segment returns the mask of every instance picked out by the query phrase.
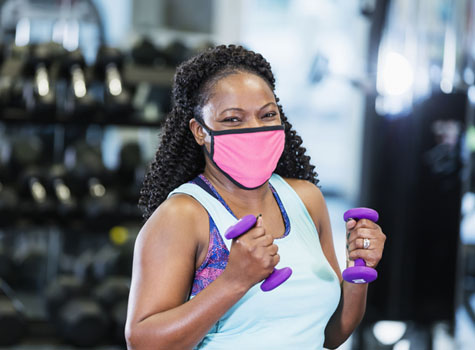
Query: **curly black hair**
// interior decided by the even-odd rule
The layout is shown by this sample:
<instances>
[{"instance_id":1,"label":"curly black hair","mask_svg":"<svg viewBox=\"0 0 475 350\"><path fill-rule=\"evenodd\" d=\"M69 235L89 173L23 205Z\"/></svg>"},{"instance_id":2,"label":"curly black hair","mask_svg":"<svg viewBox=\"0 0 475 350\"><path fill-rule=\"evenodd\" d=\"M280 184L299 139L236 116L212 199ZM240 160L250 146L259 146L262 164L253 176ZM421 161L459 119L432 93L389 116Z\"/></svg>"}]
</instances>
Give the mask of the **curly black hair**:
<instances>
[{"instance_id":1,"label":"curly black hair","mask_svg":"<svg viewBox=\"0 0 475 350\"><path fill-rule=\"evenodd\" d=\"M173 107L166 119L161 137L161 142L144 180L140 194L139 205L143 213L143 217L147 219L166 198L171 191L180 185L191 180L204 171L205 163L204 153L201 147L197 144L189 127L189 121L193 118L202 117L201 110L209 98L215 83L225 76L238 72L246 72L254 74L262 78L270 87L278 104L279 100L275 95L275 80L270 65L262 55L246 49L241 46L229 45L221 45L203 52L183 63L178 67L174 79L172 94L173 102ZM310 181L316 185L318 181L316 173L305 148L301 146L302 140L293 129L283 112L281 105L277 104L285 129L286 141L283 153L274 172L284 177L303 179Z\"/></svg>"}]
</instances>

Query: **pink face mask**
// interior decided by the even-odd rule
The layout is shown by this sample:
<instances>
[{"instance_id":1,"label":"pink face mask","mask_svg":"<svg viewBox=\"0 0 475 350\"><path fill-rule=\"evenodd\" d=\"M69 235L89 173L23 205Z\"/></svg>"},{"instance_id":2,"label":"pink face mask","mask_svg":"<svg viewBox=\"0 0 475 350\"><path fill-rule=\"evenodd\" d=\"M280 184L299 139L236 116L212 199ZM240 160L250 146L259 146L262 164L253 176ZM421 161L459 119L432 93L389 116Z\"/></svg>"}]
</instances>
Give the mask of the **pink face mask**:
<instances>
[{"instance_id":1,"label":"pink face mask","mask_svg":"<svg viewBox=\"0 0 475 350\"><path fill-rule=\"evenodd\" d=\"M263 185L271 176L276 167L284 149L285 141L285 134L283 125L265 127L236 129L219 131L214 131L200 123L211 137L211 141L210 152L203 146L207 155L216 167L230 180L239 187L245 189L250 190L255 189Z\"/></svg>"}]
</instances>

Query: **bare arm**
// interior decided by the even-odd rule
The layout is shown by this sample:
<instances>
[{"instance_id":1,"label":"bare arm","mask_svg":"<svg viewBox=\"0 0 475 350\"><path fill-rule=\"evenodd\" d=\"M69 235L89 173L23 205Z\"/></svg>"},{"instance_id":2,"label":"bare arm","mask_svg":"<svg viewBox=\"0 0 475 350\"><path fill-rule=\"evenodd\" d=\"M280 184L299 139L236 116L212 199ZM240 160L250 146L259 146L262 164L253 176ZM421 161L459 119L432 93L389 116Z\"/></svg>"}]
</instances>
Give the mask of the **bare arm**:
<instances>
[{"instance_id":1,"label":"bare arm","mask_svg":"<svg viewBox=\"0 0 475 350\"><path fill-rule=\"evenodd\" d=\"M256 227L233 242L228 264L223 273L212 283L191 300L187 301L195 271L197 251L201 244L207 246L209 233L208 216L206 212L197 202L185 195L176 195L162 204L143 227L137 239L135 247L131 289L126 329L126 337L129 349L192 349L207 333L223 314L243 296L250 287L266 277L278 262L277 248L273 243L272 237L266 233L262 227Z\"/></svg>"},{"instance_id":2,"label":"bare arm","mask_svg":"<svg viewBox=\"0 0 475 350\"><path fill-rule=\"evenodd\" d=\"M353 284L342 280L341 274L335 252L329 216L326 204L323 196L320 190L314 185L306 181L291 179L286 179L298 194L304 203L312 218L319 234L320 241L324 254L339 278L342 290L340 301L336 310L330 319L325 330L325 341L324 346L328 348L336 348L344 342L352 333L361 321L365 313L367 292L368 284ZM362 220L356 226L354 221L350 221L347 226L347 229L353 231L349 241L349 257L353 260L360 257L365 258L370 266L376 266L380 259L385 238L378 226L366 220ZM374 238L374 246L380 245L380 250L375 249L374 251L370 252L363 250L359 245L361 239L356 239L363 230L370 230L370 228L374 231L380 232L373 232Z\"/></svg>"}]
</instances>

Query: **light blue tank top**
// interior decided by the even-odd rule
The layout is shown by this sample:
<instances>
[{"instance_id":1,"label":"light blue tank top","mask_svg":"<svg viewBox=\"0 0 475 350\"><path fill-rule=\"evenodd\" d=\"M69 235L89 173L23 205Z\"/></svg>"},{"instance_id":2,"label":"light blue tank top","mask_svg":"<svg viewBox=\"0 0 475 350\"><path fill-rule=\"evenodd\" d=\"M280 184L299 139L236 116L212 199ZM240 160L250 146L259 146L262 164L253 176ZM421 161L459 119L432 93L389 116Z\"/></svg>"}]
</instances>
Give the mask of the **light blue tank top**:
<instances>
[{"instance_id":1,"label":"light blue tank top","mask_svg":"<svg viewBox=\"0 0 475 350\"><path fill-rule=\"evenodd\" d=\"M303 202L287 182L275 173L269 181L278 194L290 220L290 233L285 237L274 241L278 246L281 259L277 268L288 266L294 271L289 280L270 292L262 292L258 284L249 290L212 328L196 348L209 350L252 349L292 350L297 349L323 349L324 337L324 329L339 303L341 290L338 278L322 251L316 228ZM224 239L224 233L228 227L236 223L237 219L214 197L196 184L188 183L182 185L168 195L180 193L188 194L200 202L214 221L229 250L232 242Z\"/></svg>"}]
</instances>

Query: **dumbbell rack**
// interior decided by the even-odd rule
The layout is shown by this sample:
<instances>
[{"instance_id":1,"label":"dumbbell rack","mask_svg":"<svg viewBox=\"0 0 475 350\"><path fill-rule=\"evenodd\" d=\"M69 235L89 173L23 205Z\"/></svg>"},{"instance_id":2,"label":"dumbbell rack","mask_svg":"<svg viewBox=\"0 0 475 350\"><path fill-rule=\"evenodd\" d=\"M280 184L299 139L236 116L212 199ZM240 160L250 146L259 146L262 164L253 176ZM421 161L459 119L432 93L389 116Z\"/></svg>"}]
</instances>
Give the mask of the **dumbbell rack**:
<instances>
[{"instance_id":1,"label":"dumbbell rack","mask_svg":"<svg viewBox=\"0 0 475 350\"><path fill-rule=\"evenodd\" d=\"M81 279L87 289L97 291L97 298L110 310L113 304L106 288L96 288L96 284L114 275L130 277L131 255L134 239L143 221L137 207L139 189L136 181L146 169L136 162L137 146L124 144L110 147L121 147L120 158L125 160L117 169L97 163L97 148L102 149L100 142L90 142L91 137L97 141L111 130L138 129L158 133L165 113L169 111L171 87L176 66L190 56L190 48L177 42L161 49L146 38L126 52L106 45L104 20L92 0L46 2L10 1L8 6L0 6L4 19L0 26L1 41L0 46L0 281L5 280L11 288L9 299L17 299L22 304L30 332L17 343L3 347L2 338L8 330L0 315L0 349L73 349L71 337L61 339L45 305L50 298L47 288L61 274L67 273ZM19 20L26 19L36 35L28 35L28 40L18 41ZM78 31L77 46L66 40L76 35L66 29L77 24L88 24L89 32ZM99 343L102 349L124 348L123 344L106 340ZM52 35L44 33L33 23L37 18L46 29L46 22L51 22ZM121 278L109 278L109 286L119 282ZM6 303L0 299L0 310ZM22 27L24 33L31 31ZM148 140L139 146L148 145ZM74 157L74 166L69 164Z\"/></svg>"},{"instance_id":2,"label":"dumbbell rack","mask_svg":"<svg viewBox=\"0 0 475 350\"><path fill-rule=\"evenodd\" d=\"M47 283L51 281L60 269L68 268L60 265L64 263L60 258L65 245L74 246L74 253L80 254L81 250L87 250L89 245L98 252L99 248L111 243L107 234L108 228L125 222L131 234L128 240L134 240L134 236L137 232L142 220L139 211L127 214L117 212L105 222L100 216L91 220L86 220L80 215L67 220L56 209L45 211L47 217L41 217L42 213L25 210L25 206L19 201L18 211L28 217L30 213L32 218L18 218L10 224L0 223L0 246L4 245L6 249L15 255L20 241L37 240L42 236L42 244L46 244L47 258L39 261L46 262L46 280L34 286L25 286L20 283L19 287L13 286L17 297L23 305L28 322L29 335L18 345L0 349L65 349L65 342L58 339L57 333L44 311L44 291ZM66 145L69 132L79 138L84 136L87 130L93 129L100 133L109 127L135 128L140 127L158 131L161 122L151 122L132 117L112 120L99 113L93 116L89 116L87 120L65 119L60 116L39 118L33 115L17 110L3 110L0 116L0 131L3 127L6 134L11 135L22 130L50 139L52 161L57 162L64 156L63 149ZM120 349L122 345L111 345L110 349ZM100 346L108 346L107 341L103 341ZM21 275L23 270L17 269L16 274ZM128 204L136 206L137 202ZM69 257L79 258L79 255ZM75 348L68 345L68 349Z\"/></svg>"}]
</instances>

